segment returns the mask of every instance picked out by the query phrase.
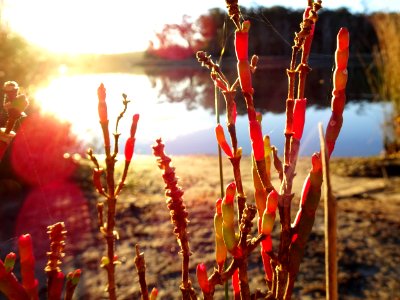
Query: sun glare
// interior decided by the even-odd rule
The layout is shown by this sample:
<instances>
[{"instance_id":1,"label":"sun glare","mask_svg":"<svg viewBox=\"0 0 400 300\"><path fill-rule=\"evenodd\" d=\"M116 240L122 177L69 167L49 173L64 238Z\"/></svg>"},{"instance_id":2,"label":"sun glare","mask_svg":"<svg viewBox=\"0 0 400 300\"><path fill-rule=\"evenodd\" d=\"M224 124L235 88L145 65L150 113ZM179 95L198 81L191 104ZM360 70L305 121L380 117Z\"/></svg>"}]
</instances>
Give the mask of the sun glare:
<instances>
[{"instance_id":1,"label":"sun glare","mask_svg":"<svg viewBox=\"0 0 400 300\"><path fill-rule=\"evenodd\" d=\"M6 2L3 17L12 29L24 36L28 41L54 52L75 54L84 53L117 53L141 51L146 49L151 38L154 34L163 24L159 11L152 11L149 19L149 3L132 1L96 1L92 0L80 1L75 0L67 1L38 0L33 1L15 0Z\"/></svg>"},{"instance_id":2,"label":"sun glare","mask_svg":"<svg viewBox=\"0 0 400 300\"><path fill-rule=\"evenodd\" d=\"M154 37L154 33L160 30L164 24L179 23L185 14L196 18L201 14L207 13L210 8L217 7L224 9L224 1L207 0L197 1L172 0L168 1L143 1L121 0L112 1L100 0L57 0L1 0L1 21L6 23L14 30L33 43L54 52L75 54L86 53L117 53L143 51L147 48L150 40ZM400 2L396 0L386 1L375 0L366 2L338 0L339 1L328 1L326 8L334 9L345 6L357 11L383 9L399 10ZM266 1L244 0L239 3L245 7L264 5L272 6L277 5L284 5L299 9L303 7L303 1L292 0L284 2L276 0Z\"/></svg>"},{"instance_id":3,"label":"sun glare","mask_svg":"<svg viewBox=\"0 0 400 300\"><path fill-rule=\"evenodd\" d=\"M161 136L166 141L175 139L180 136L184 136L197 131L211 128L214 123L212 115L207 111L201 108L188 112L185 103L178 103L160 102L158 92L152 87L146 75L114 74L86 74L88 75L62 76L55 79L44 88L38 90L34 96L43 112L55 115L59 120L71 123L73 132L82 140L89 142L95 137L101 137L101 130L99 125L97 107L97 89L100 83L104 83L107 91L107 98L108 114L110 121L110 131L113 132L116 118L122 110L122 93L127 94L130 101L125 118L121 119L119 131L124 136L128 135L133 114L140 113L140 119L136 138L144 143L151 143Z\"/></svg>"}]
</instances>

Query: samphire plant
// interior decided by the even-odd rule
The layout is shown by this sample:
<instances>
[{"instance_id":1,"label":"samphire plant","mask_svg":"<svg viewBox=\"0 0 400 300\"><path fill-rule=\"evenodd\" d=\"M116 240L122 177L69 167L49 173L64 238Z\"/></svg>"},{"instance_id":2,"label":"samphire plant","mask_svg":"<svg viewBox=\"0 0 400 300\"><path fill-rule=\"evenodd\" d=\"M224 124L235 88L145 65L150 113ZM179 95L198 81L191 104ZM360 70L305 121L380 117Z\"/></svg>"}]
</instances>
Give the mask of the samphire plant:
<instances>
[{"instance_id":1,"label":"samphire plant","mask_svg":"<svg viewBox=\"0 0 400 300\"><path fill-rule=\"evenodd\" d=\"M211 78L224 97L226 105L227 128L230 136L231 146L226 140L222 124L218 124L215 130L218 143L231 162L235 181L226 188L225 196L217 201L214 223L216 240L216 254L217 266L212 274L208 278L204 265L198 265L197 275L205 299L212 299L216 285L223 283L232 277L237 284L235 289L238 299L252 299L256 298L275 299L291 299L295 281L309 236L315 219L315 213L321 197L322 174L322 157L325 153L313 153L311 161L312 166L301 193L300 207L292 223L291 206L294 195L292 188L305 120L306 103L305 92L307 75L311 70L308 61L315 28L318 18L318 12L322 6L322 1L308 1L299 30L295 35L290 64L287 70L288 84L288 93L286 101L286 110L285 143L282 161L278 155L278 151L272 144L267 134L263 137L261 125L261 116L254 107L252 79L252 73L256 72L258 57L253 55L249 61L248 50L248 40L251 29L250 20L243 20L237 1L227 0L228 15L236 27L234 42L237 60L237 79L231 83L211 57L204 52L197 52L198 61L211 71ZM333 74L332 114L327 127L325 136L328 158L332 153L342 125L347 77L347 64L349 53L349 34L346 28L341 28L337 37L337 49L335 53L336 68ZM249 203L242 187L240 164L242 154L237 142L235 125L236 111L236 91L239 87L246 103L249 132L252 148L254 194L255 204ZM265 272L266 290L250 291L247 273L247 261L249 253L255 249L258 243L261 243L261 254ZM280 238L277 246L273 247L271 236L276 217L277 210L280 217ZM271 168L272 164L279 175L280 187L274 187L271 182ZM259 236L253 238L249 238L250 227L255 217ZM233 257L227 264L227 252ZM235 203L237 214L237 225L235 221Z\"/></svg>"},{"instance_id":2,"label":"samphire plant","mask_svg":"<svg viewBox=\"0 0 400 300\"><path fill-rule=\"evenodd\" d=\"M0 161L1 161L9 145L16 135L15 131L13 131L16 123L20 118L25 116L24 110L28 107L29 103L27 97L23 94L19 94L19 87L17 82L13 81L8 81L4 83L3 88L4 95L3 106L7 113L8 117L4 128L0 128Z\"/></svg>"},{"instance_id":3,"label":"samphire plant","mask_svg":"<svg viewBox=\"0 0 400 300\"><path fill-rule=\"evenodd\" d=\"M23 300L32 300L39 299L39 283L35 276L35 260L32 239L29 234L24 234L19 237L18 241L18 245L20 265L20 271L23 282L19 282L13 272L14 267L17 257L15 253L11 252L7 255L4 261L0 260L0 290L8 299ZM64 292L64 300L71 300L81 277L81 270L79 269L69 272L66 278L61 269L62 259L65 255L64 250L65 246L66 232L64 222L59 222L47 227L50 241L49 251L46 253L48 258L46 266L44 270L47 276L47 299L61 299Z\"/></svg>"},{"instance_id":4,"label":"samphire plant","mask_svg":"<svg viewBox=\"0 0 400 300\"><path fill-rule=\"evenodd\" d=\"M332 112L325 135L326 150L314 153L311 158L311 167L301 192L299 209L293 221L290 208L294 197L292 189L304 126L307 100L305 96L307 75L310 70L308 61L315 28L322 2L309 0L299 30L295 35L290 64L287 70L288 88L286 103L285 145L282 160L268 135L263 136L261 116L254 105L254 92L251 75L257 70L258 57L254 55L249 60L248 41L251 30L251 22L242 18L237 0L226 0L228 14L236 28L234 41L237 60L237 77L232 82L225 76L221 67L205 52L197 52L197 59L205 67L209 69L211 78L217 90L222 93L226 104L226 117L230 143L226 139L223 126L218 123L215 129L217 142L231 163L234 181L227 185L224 195L216 201L213 226L215 243L215 269L209 274L205 264L199 264L195 270L203 299L213 299L217 287L232 279L234 299L291 299L295 282L314 221L316 210L320 201L324 162L331 156L342 125L347 77L347 64L349 53L349 32L344 28L339 30L335 55L336 66L333 75ZM115 271L119 261L116 252L116 242L118 235L115 216L118 197L123 189L134 150L135 138L139 115L134 115L129 137L124 147L125 161L120 181L115 181L115 166L119 150L118 143L120 135L118 128L120 119L124 116L128 103L127 96L123 94L123 108L116 121L112 146L109 131L105 86L101 84L97 90L99 119L103 134L105 155L104 168L91 149L87 152L94 165L93 185L101 197L97 205L98 217L98 226L106 245L106 252L100 263L106 272L108 281L107 291L109 299L118 299ZM165 154L163 141L159 138L153 148L165 185L165 195L173 226L173 230L181 250L182 278L180 288L183 300L196 299L201 295L195 289L190 279L189 268L191 252L201 250L189 248L188 213L183 199L184 191L179 185L170 157ZM11 272L16 255L10 254L0 265L0 291L12 299L35 299L37 282L33 275L33 257L29 236L25 235L19 239L26 248L20 248L21 265L25 264L21 271L23 281L22 286ZM236 105L237 89L241 92L247 108L249 135L252 148L254 202L248 199L241 178L241 165L242 151L236 135ZM58 266L63 255L65 231L62 222L48 228L51 241L48 264L45 270L48 275L48 299L60 299L64 276ZM265 285L251 291L248 278L248 258L256 250L260 252L265 276ZM138 274L142 300L154 299L158 296L155 288L149 293L146 281L146 266L143 254L137 244L135 262ZM65 294L71 296L80 274L79 269L69 275L71 283L67 283ZM280 231L279 241L273 241L271 234L279 213ZM271 179L273 170L278 174L280 185L274 186ZM256 236L251 236L254 224L258 230Z\"/></svg>"}]
</instances>

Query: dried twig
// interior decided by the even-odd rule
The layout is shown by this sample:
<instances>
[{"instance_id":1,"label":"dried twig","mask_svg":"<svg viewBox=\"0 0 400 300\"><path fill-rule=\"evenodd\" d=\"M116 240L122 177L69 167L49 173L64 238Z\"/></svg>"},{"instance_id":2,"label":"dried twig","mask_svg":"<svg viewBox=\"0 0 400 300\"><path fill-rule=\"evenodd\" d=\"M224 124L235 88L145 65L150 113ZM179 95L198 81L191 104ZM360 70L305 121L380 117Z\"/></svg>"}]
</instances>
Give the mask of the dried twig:
<instances>
[{"instance_id":1,"label":"dried twig","mask_svg":"<svg viewBox=\"0 0 400 300\"><path fill-rule=\"evenodd\" d=\"M156 145L152 147L154 156L158 157L157 162L160 169L163 170L163 179L166 185L166 187L167 205L170 211L171 219L171 223L175 225L173 231L181 248L182 262L182 282L180 288L182 292L182 300L196 299L197 297L195 292L189 279L189 258L191 255L189 244L188 233L187 235L188 214L182 198L184 191L177 185L178 179L175 175L175 168L170 166L171 159L164 153L164 145L159 138Z\"/></svg>"},{"instance_id":2,"label":"dried twig","mask_svg":"<svg viewBox=\"0 0 400 300\"><path fill-rule=\"evenodd\" d=\"M323 195L324 199L325 241L325 253L326 293L326 300L338 300L337 262L337 205L336 200L332 192L329 171L329 159L324 136L322 124L319 124L319 133L321 148L321 158L322 158L324 189Z\"/></svg>"},{"instance_id":3,"label":"dried twig","mask_svg":"<svg viewBox=\"0 0 400 300\"><path fill-rule=\"evenodd\" d=\"M136 251L136 255L134 261L139 278L140 289L142 295L141 299L144 300L148 300L149 298L148 290L145 277L146 273L146 267L145 263L144 254L143 252L140 252L140 248L138 243L135 247Z\"/></svg>"}]
</instances>

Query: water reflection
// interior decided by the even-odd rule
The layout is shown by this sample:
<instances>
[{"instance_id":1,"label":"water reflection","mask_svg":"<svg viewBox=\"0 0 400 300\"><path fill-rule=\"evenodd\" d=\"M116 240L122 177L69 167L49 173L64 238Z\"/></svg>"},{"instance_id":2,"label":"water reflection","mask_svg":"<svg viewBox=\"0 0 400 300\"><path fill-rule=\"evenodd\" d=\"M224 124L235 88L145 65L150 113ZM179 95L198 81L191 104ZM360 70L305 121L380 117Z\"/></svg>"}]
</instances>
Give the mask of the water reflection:
<instances>
[{"instance_id":1,"label":"water reflection","mask_svg":"<svg viewBox=\"0 0 400 300\"><path fill-rule=\"evenodd\" d=\"M128 135L131 123L131 116L136 113L140 113L140 120L136 139L145 143L150 143L160 136L166 141L175 139L179 136L212 127L212 114L205 108L198 108L189 112L185 103L181 102L173 103L163 100L159 95L159 91L153 87L151 81L144 75L108 73L106 74L90 74L67 76L60 77L53 80L46 86L39 88L34 97L41 107L42 111L56 115L61 120L71 122L73 131L84 141L91 145L95 145L99 151L102 143L99 139L102 135L98 120L97 105L97 89L100 83L104 83L107 91L108 114L110 121L110 130L113 131L116 118L122 110L122 93L126 93L131 101L125 114L126 118L121 119L119 130L122 135L120 141L124 141L123 137Z\"/></svg>"},{"instance_id":2,"label":"water reflection","mask_svg":"<svg viewBox=\"0 0 400 300\"><path fill-rule=\"evenodd\" d=\"M189 110L194 108L203 107L207 109L213 109L214 105L214 90L208 70L197 65L193 64L186 66L175 67L167 66L153 66L145 68L145 72L152 83L153 87L158 90L159 97L163 100L171 102L185 102ZM281 113L285 111L285 100L287 96L287 77L285 67L288 64L283 60L273 64L269 61L268 56L260 59L257 70L253 76L253 84L255 92L254 98L255 104L259 111L264 112L268 112ZM332 89L333 57L324 57L324 63L315 61L316 68L309 73L306 88L306 94L310 105L314 105L320 107L329 107ZM359 101L364 101L370 94L370 90L363 70L359 67L349 67L349 78L347 88L348 101L354 102ZM225 66L221 66L225 74L231 83L235 81L237 75L236 62L228 60ZM237 100L239 114L246 114L245 102L238 91Z\"/></svg>"},{"instance_id":3,"label":"water reflection","mask_svg":"<svg viewBox=\"0 0 400 300\"><path fill-rule=\"evenodd\" d=\"M177 69L157 68L146 68L146 74L109 73L72 75L56 78L47 85L40 88L35 96L43 111L50 112L61 119L72 123L72 129L86 144L101 150L101 131L98 123L96 90L102 81L107 89L107 101L109 109L110 124L114 124L116 118L122 109L122 93L126 93L131 102L126 113L127 117L120 122L121 146L128 134L132 115L137 112L141 115L137 134L137 152L145 154L151 153L150 146L160 136L166 141L169 153L173 154L216 153L217 147L214 136L215 117L214 112L214 89L207 71L191 67ZM361 101L362 90L352 87L351 80L348 94L354 96L347 105L344 116L345 120L343 129L334 154L339 156L372 155L379 154L382 149L382 135L380 127L383 121L383 105ZM279 149L283 149L284 101L286 94L286 75L281 70L264 68L260 71L254 80L256 105L263 113L263 132L271 135L271 140ZM307 88L312 92L309 97L310 108L307 113L307 121L300 155L309 155L319 149L317 122L327 122L330 115L330 71L317 70L310 73L310 82L315 84ZM238 109L239 113L237 129L239 142L246 154L250 154L250 145L247 139L247 125L244 102L238 97Z\"/></svg>"},{"instance_id":4,"label":"water reflection","mask_svg":"<svg viewBox=\"0 0 400 300\"><path fill-rule=\"evenodd\" d=\"M357 102L355 103L349 103L344 113L344 122L341 133L338 139L333 156L364 156L379 155L382 150L382 136L381 125L383 121L384 111L389 108L383 104L363 102ZM190 154L194 153L209 154L217 154L217 146L214 136L213 128L209 129L200 131L184 136L182 136L167 145L169 152L176 154ZM315 107L310 107L307 112L306 117L306 122L300 150L300 156L308 156L319 150L319 142L318 123L322 122L325 129L331 113L329 108L325 108L319 109ZM263 126L263 133L270 135L271 141L278 149L281 156L284 145L284 135L283 137L285 115L282 113L277 114L271 113L264 113L262 122ZM237 132L239 144L242 147L245 154L251 153L251 146L248 139L247 116L239 116L237 119ZM144 151L148 145L142 145ZM223 117L221 122L225 122Z\"/></svg>"}]
</instances>

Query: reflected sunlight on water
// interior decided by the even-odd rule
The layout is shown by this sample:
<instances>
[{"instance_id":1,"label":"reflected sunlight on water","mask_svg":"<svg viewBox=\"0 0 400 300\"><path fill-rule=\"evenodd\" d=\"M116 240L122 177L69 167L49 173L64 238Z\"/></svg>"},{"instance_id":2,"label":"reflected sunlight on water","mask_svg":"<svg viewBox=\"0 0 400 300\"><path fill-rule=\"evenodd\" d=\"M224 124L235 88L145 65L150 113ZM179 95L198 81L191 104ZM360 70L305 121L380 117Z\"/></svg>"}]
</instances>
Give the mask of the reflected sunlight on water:
<instances>
[{"instance_id":1,"label":"reflected sunlight on water","mask_svg":"<svg viewBox=\"0 0 400 300\"><path fill-rule=\"evenodd\" d=\"M117 117L123 109L122 100L122 93L127 94L130 101L125 116L120 122L119 132L122 133L121 142L128 136L131 124L131 117L136 113L140 113L140 119L136 136L139 149L141 144L152 144L156 138L161 137L168 142L181 136L212 128L214 119L211 113L205 109L201 108L188 112L185 103L171 103L164 101L160 101L158 93L151 85L146 75L126 74L119 74L93 74L69 76L62 76L51 81L48 86L40 88L34 95L43 112L51 113L61 120L72 123L72 130L83 140L90 144L96 142L96 137L101 137L101 130L98 122L97 103L97 87L103 82L107 90L108 115L110 120L110 132L114 131L115 122Z\"/></svg>"},{"instance_id":2,"label":"reflected sunlight on water","mask_svg":"<svg viewBox=\"0 0 400 300\"><path fill-rule=\"evenodd\" d=\"M103 82L107 90L108 113L110 120L110 132L114 130L116 118L122 110L122 93L127 94L131 102L128 106L126 117L121 120L119 131L122 135L120 139L121 147L128 135L131 123L131 116L136 113L141 114L137 132L136 152L144 154L151 153L151 146L157 138L162 137L167 145L168 152L172 154L217 154L217 147L214 135L215 118L211 108L203 108L199 102L195 109L189 109L185 101L179 102L170 102L160 97L159 92L146 75L109 73L66 76L62 76L51 81L49 85L38 90L35 96L43 111L56 115L59 119L72 123L72 129L81 140L85 141L87 147L93 147L101 152L101 130L98 122L97 105L97 87ZM357 102L349 102L346 107L344 115L344 124L333 155L338 156L363 156L378 155L382 150L382 124L384 120L384 113L389 107L379 103ZM319 146L317 124L322 121L325 127L330 116L330 108L317 108L313 106L308 109L304 135L300 155L309 155L319 150ZM280 155L283 148L283 141L284 113L265 113L263 119L263 132L270 135L272 143L278 147ZM239 143L242 147L245 154L249 154L251 149L248 141L247 116L237 116L237 131ZM223 115L220 123L225 122Z\"/></svg>"}]
</instances>

